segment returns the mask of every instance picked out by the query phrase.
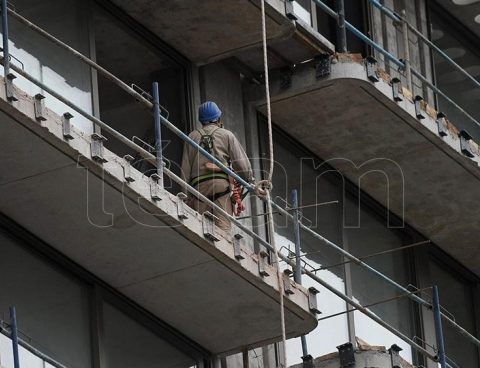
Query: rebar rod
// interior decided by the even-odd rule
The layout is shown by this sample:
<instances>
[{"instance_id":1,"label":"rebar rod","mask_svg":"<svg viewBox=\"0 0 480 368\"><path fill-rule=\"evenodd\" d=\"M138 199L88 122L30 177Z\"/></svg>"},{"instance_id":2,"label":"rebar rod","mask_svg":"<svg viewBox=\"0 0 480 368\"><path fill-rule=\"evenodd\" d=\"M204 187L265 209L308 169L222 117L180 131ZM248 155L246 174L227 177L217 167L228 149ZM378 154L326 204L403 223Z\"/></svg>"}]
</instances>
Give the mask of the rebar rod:
<instances>
[{"instance_id":1,"label":"rebar rod","mask_svg":"<svg viewBox=\"0 0 480 368\"><path fill-rule=\"evenodd\" d=\"M359 256L358 259L363 260L371 258L378 256L406 250L417 246L427 244L432 242L429 240L425 240L408 245L387 250L378 252L363 256ZM339 263L326 266L322 266L312 271L315 272L322 270L325 270L336 267L345 265L346 264L352 263L355 261L349 260ZM303 257L316 252L312 252L305 254L301 256Z\"/></svg>"},{"instance_id":2,"label":"rebar rod","mask_svg":"<svg viewBox=\"0 0 480 368\"><path fill-rule=\"evenodd\" d=\"M412 291L407 294L403 294L393 297L385 299L383 299L379 301L365 305L362 306L365 308L370 308L370 307L386 303L407 297L411 294L422 292L426 290L430 289L430 287L426 287L428 288L419 289ZM341 312L335 313L318 319L318 321L322 321L328 319L353 312L358 310L355 308L347 310Z\"/></svg>"}]
</instances>

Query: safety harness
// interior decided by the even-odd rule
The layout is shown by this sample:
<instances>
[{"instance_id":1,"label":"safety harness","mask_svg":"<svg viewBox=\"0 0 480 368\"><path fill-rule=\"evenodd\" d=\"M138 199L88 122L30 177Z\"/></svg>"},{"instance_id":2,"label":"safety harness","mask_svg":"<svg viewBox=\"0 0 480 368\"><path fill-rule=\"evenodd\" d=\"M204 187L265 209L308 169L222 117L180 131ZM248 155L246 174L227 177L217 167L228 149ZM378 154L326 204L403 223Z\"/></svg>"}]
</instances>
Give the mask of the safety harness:
<instances>
[{"instance_id":1,"label":"safety harness","mask_svg":"<svg viewBox=\"0 0 480 368\"><path fill-rule=\"evenodd\" d=\"M218 127L209 134L202 129L197 130L201 136L199 142L199 146L206 150L209 154L214 155L214 139L213 134L221 127ZM222 172L212 172L207 174L195 177L190 180L190 185L194 187L198 185L203 182L215 179L224 179L228 181L229 177L226 173ZM230 185L225 191L220 193L216 193L211 196L206 197L213 202L222 197L230 193L231 190ZM198 150L196 154L198 156Z\"/></svg>"}]
</instances>

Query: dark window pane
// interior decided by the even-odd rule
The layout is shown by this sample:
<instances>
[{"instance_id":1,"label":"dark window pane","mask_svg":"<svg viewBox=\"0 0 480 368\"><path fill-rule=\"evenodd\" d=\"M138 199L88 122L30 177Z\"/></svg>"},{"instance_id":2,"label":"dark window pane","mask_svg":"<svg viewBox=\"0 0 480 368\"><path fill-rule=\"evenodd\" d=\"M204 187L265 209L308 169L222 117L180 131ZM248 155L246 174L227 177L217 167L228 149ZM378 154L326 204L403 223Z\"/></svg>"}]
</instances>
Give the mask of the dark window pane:
<instances>
[{"instance_id":1,"label":"dark window pane","mask_svg":"<svg viewBox=\"0 0 480 368\"><path fill-rule=\"evenodd\" d=\"M0 301L0 309L2 316L8 316L9 305L17 308L18 327L26 335L22 337L41 351L69 367L74 368L85 368L91 366L91 360L88 303L88 291L85 286L66 276L42 260L33 255L0 232L0 287L2 294Z\"/></svg>"}]
</instances>

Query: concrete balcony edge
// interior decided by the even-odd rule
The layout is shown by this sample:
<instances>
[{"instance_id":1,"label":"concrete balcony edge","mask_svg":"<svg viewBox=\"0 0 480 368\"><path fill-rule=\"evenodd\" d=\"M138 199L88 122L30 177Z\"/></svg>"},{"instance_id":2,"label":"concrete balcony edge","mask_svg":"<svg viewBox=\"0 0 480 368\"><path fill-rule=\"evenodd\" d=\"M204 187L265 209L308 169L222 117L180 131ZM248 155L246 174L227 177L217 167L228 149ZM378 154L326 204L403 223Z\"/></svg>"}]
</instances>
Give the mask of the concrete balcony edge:
<instances>
[{"instance_id":1,"label":"concrete balcony edge","mask_svg":"<svg viewBox=\"0 0 480 368\"><path fill-rule=\"evenodd\" d=\"M132 201L137 202L138 198L142 198L142 207L166 224L226 267L271 298L278 302L278 286L275 268L271 265L265 265L269 276L263 278L259 272L259 256L245 243L241 243L241 253L244 259L237 261L234 256L233 237L229 234L217 234L220 241L212 242L203 235L202 216L185 206L189 218L183 219L178 218L178 205L181 199L165 190L160 191L161 200L154 201L151 197L150 186L151 180L140 172L131 167L132 182L127 182L124 177L124 168L126 161L105 148L104 155L108 162L101 164L93 161L90 146L92 138L88 135L72 126L72 139L68 140L64 139L62 131L62 118L47 107L44 111L45 121L39 121L35 119L34 98L15 87L15 91L18 101L6 102L4 79L0 78L0 110L5 113L53 147L77 162L77 165L87 168L91 173L100 178ZM309 332L318 324L314 315L309 311L309 292L303 287L292 282L293 295L285 295L285 308L308 324L308 328L302 331L290 332L290 337ZM250 347L255 347L279 340L281 336L272 336L272 338L262 341L258 341ZM223 354L240 351L240 348L233 351L214 352Z\"/></svg>"}]
</instances>

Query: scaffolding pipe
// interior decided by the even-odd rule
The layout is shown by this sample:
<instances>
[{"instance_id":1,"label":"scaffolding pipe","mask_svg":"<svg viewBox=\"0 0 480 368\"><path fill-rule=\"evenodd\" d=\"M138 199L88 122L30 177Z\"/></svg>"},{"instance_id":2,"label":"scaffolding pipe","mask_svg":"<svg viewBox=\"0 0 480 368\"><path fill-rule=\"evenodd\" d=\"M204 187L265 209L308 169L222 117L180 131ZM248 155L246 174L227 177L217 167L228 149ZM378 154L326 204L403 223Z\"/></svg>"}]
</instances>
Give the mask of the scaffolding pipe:
<instances>
[{"instance_id":1,"label":"scaffolding pipe","mask_svg":"<svg viewBox=\"0 0 480 368\"><path fill-rule=\"evenodd\" d=\"M480 82L476 79L463 68L459 65L442 50L436 45L432 42L415 27L411 24L405 20L405 22L410 30L417 36L421 38L429 47L435 51L469 79L478 87L480 88ZM397 22L402 22L402 19L396 14L388 8L383 5L376 0L369 0L370 3L379 9L383 12L393 20Z\"/></svg>"},{"instance_id":2,"label":"scaffolding pipe","mask_svg":"<svg viewBox=\"0 0 480 368\"><path fill-rule=\"evenodd\" d=\"M300 285L302 284L302 276L301 253L301 248L300 225L299 227L301 213L298 208L298 193L296 189L293 189L291 193L292 210L293 218L294 241L295 245L295 258L294 277L294 281ZM301 336L302 354L303 354L302 358L306 358L308 355L308 347L305 334Z\"/></svg>"},{"instance_id":3,"label":"scaffolding pipe","mask_svg":"<svg viewBox=\"0 0 480 368\"><path fill-rule=\"evenodd\" d=\"M401 69L405 69L405 64L403 63L394 56L387 51L383 49L380 45L373 41L347 21L346 22L346 28L359 38L379 52L396 65ZM477 125L480 126L480 122L479 122L440 90L425 78L422 74L411 68L412 74L416 76L431 88L435 93L439 94L447 100L451 104L470 120ZM317 5L329 15L336 19L338 18L338 15L330 8L321 1L319 0L313 0Z\"/></svg>"},{"instance_id":4,"label":"scaffolding pipe","mask_svg":"<svg viewBox=\"0 0 480 368\"><path fill-rule=\"evenodd\" d=\"M10 320L11 334L12 346L13 354L14 368L20 368L19 354L18 343L18 332L17 325L16 308L12 306L12 307L9 308L10 314Z\"/></svg>"},{"instance_id":5,"label":"scaffolding pipe","mask_svg":"<svg viewBox=\"0 0 480 368\"><path fill-rule=\"evenodd\" d=\"M337 21L337 28L338 48L339 53L347 53L347 40L345 20L345 7L344 0L336 0L335 4L337 13L338 14Z\"/></svg>"},{"instance_id":6,"label":"scaffolding pipe","mask_svg":"<svg viewBox=\"0 0 480 368\"><path fill-rule=\"evenodd\" d=\"M11 67L13 70L41 88L54 97L104 129L129 147L140 153L143 158L154 164L156 161L154 156L103 122L61 96L57 93L21 69L12 64ZM198 150L203 155L220 168L227 174L237 180L238 182L252 193L255 193L255 187L247 182L200 146L192 139L164 117L162 115L160 120L173 132L183 140ZM360 260L340 247L301 223L300 227L325 244L336 250L343 255L364 268L373 273L403 293L408 293L407 289ZM442 317L461 333L478 346L480 346L480 341L446 315L442 313ZM272 206L276 208L280 213L291 219L294 217L291 214L276 203L272 202ZM412 294L411 298L422 305L430 308L430 304L426 301ZM246 232L258 240L270 250L273 250L270 244L264 241L257 235L253 236L251 231ZM239 224L232 216L226 216L232 221ZM315 275L305 269L304 274ZM207 199L207 203L212 203L205 196L203 200ZM238 226L245 230L249 228ZM166 173L166 168L163 169ZM187 184L183 182L183 185Z\"/></svg>"},{"instance_id":7,"label":"scaffolding pipe","mask_svg":"<svg viewBox=\"0 0 480 368\"><path fill-rule=\"evenodd\" d=\"M159 86L157 81L152 84L153 106L154 125L155 137L155 144L156 164L158 179L158 183L162 189L164 187L163 168L164 168L163 161L161 125L160 101L159 92Z\"/></svg>"},{"instance_id":8,"label":"scaffolding pipe","mask_svg":"<svg viewBox=\"0 0 480 368\"><path fill-rule=\"evenodd\" d=\"M6 61L3 66L4 66L4 76L6 77L10 74L9 65L10 67L9 59L10 61L9 46L9 38L8 19L8 15L7 0L1 0L2 23L2 30L3 52L3 56Z\"/></svg>"},{"instance_id":9,"label":"scaffolding pipe","mask_svg":"<svg viewBox=\"0 0 480 368\"><path fill-rule=\"evenodd\" d=\"M72 108L101 127L131 148L139 152L142 156L154 163L155 159L151 161L151 154L137 145L117 131L113 129L103 122L89 114L37 80L21 69L12 64L11 68L15 71L46 91L46 92ZM251 192L255 191L255 187L248 183L201 147L194 141L174 125L165 118L161 116L161 120L168 128L185 141L197 149L206 157L222 169L225 173L234 178L241 184ZM366 264L362 262L356 262L357 259L352 255L304 225L300 226L323 242L337 250L348 258L376 274L401 291L404 292L408 291L400 285ZM346 27L353 33L379 51L399 66L403 68L404 64L367 37L348 22L346 22ZM464 329L442 313L442 317L448 321L451 325L477 345L480 346L480 341L469 333ZM72 49L67 45L57 40L59 45L63 47L69 48L87 60L87 63L103 73L109 73L94 62ZM338 15L335 12L319 0L314 0L314 2L330 15L337 19ZM128 86L119 79L112 75L115 83L124 89L131 90ZM133 95L139 97L140 101L151 107L153 106L149 101L134 91ZM429 303L422 299L412 295L412 299L428 307ZM286 211L275 203L271 204L281 212L291 218L292 216ZM421 79L429 83L421 74L412 69L412 73L416 75ZM55 38L39 28L35 26L45 34L56 40ZM439 92L441 92L434 85L428 84ZM480 125L476 120L470 117L475 122ZM10 10L11 14L16 13Z\"/></svg>"},{"instance_id":10,"label":"scaffolding pipe","mask_svg":"<svg viewBox=\"0 0 480 368\"><path fill-rule=\"evenodd\" d=\"M122 81L114 75L96 63L73 48L58 39L11 9L7 9L9 14L18 21L34 31L37 32L50 41L64 49L74 56L87 64L96 70L106 78L114 83L130 95L143 104L149 109L152 109L153 105L150 101ZM7 0L2 0L5 4ZM4 50L5 48L5 40L4 42ZM3 11L2 13L2 20L3 18Z\"/></svg>"},{"instance_id":11,"label":"scaffolding pipe","mask_svg":"<svg viewBox=\"0 0 480 368\"><path fill-rule=\"evenodd\" d=\"M52 358L46 355L42 352L37 349L27 342L20 338L18 338L18 345L25 349L42 360L56 368L67 368L66 366L58 362ZM9 338L12 339L12 332L8 331L4 326L0 324L0 333Z\"/></svg>"},{"instance_id":12,"label":"scaffolding pipe","mask_svg":"<svg viewBox=\"0 0 480 368\"><path fill-rule=\"evenodd\" d=\"M446 368L446 361L443 330L441 315L438 288L435 284L432 290L432 300L435 329L437 345L437 352L438 358L441 368Z\"/></svg>"},{"instance_id":13,"label":"scaffolding pipe","mask_svg":"<svg viewBox=\"0 0 480 368\"><path fill-rule=\"evenodd\" d=\"M410 55L409 39L409 35L407 23L406 18L406 11L405 8L402 12L402 20L401 22L402 26L404 53L404 59L403 61L405 65L405 74L407 82L407 88L413 92L413 88L411 68Z\"/></svg>"}]
</instances>

